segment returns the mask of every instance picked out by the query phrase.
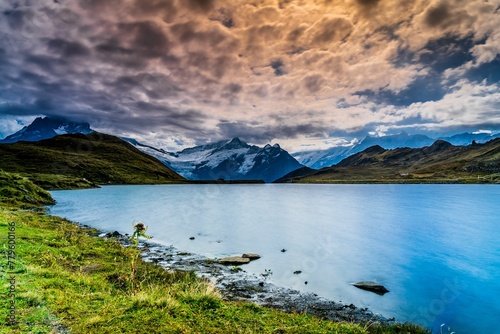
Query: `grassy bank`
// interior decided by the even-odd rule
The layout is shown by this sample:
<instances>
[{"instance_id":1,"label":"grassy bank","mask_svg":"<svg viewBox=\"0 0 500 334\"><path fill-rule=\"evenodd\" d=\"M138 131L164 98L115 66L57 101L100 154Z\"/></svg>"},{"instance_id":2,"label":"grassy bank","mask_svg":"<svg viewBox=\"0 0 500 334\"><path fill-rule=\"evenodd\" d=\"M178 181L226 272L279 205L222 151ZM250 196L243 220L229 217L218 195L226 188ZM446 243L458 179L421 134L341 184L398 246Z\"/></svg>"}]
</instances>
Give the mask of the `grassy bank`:
<instances>
[{"instance_id":1,"label":"grassy bank","mask_svg":"<svg viewBox=\"0 0 500 334\"><path fill-rule=\"evenodd\" d=\"M44 191L23 178L3 173L0 179L0 243L2 247L0 293L4 296L12 295L16 309L12 314L17 322L14 326L6 321L10 312L11 300L4 297L0 302L1 333L428 333L422 329L412 325L397 325L382 327L369 324L336 323L298 314L288 314L247 303L224 302L210 282L198 278L191 272L169 272L150 263L138 261L135 281L130 278L130 260L135 251L123 247L115 241L94 237L96 231L83 229L64 219L47 215L43 211L31 209L43 204L49 204L53 201ZM9 230L12 241L15 236L14 250L9 254ZM15 259L9 267L8 255L15 255Z\"/></svg>"}]
</instances>

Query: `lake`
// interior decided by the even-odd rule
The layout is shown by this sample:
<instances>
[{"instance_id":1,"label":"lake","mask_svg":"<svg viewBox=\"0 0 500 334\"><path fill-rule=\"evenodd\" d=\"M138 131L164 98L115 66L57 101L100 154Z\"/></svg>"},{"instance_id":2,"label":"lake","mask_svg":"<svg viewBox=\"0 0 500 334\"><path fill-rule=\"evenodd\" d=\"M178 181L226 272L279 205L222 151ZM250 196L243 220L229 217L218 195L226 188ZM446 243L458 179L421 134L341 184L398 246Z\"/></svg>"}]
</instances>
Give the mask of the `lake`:
<instances>
[{"instance_id":1,"label":"lake","mask_svg":"<svg viewBox=\"0 0 500 334\"><path fill-rule=\"evenodd\" d=\"M133 222L143 221L156 242L174 246L178 249L214 258L251 252L260 254L262 258L244 266L245 271L258 274L272 269L270 281L276 284L314 293L332 300L367 308L373 312L402 321L415 322L439 332L443 323L443 333L500 333L498 322L500 315L500 187L493 185L306 185L284 184L248 185L211 185L108 186L98 189L51 192L57 204L51 208L51 213L106 231L117 231L131 234ZM390 292L382 296L355 288L350 283L365 280L373 280L386 286Z\"/></svg>"}]
</instances>

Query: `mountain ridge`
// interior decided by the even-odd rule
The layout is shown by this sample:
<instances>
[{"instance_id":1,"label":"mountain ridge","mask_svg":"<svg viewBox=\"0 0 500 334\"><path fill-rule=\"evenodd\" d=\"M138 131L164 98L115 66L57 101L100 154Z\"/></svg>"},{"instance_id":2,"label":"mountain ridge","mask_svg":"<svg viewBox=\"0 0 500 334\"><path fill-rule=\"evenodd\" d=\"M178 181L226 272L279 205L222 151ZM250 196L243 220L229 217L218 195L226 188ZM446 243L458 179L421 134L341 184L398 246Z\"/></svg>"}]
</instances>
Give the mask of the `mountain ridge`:
<instances>
[{"instance_id":1,"label":"mountain ridge","mask_svg":"<svg viewBox=\"0 0 500 334\"><path fill-rule=\"evenodd\" d=\"M139 149L156 157L166 165L188 179L193 180L262 180L266 182L271 182L294 170L304 167L286 151L281 148L279 144L272 145L268 144L263 147L248 144L236 136L235 138L230 139L184 149L177 152L169 152L133 141L129 141Z\"/></svg>"},{"instance_id":2,"label":"mountain ridge","mask_svg":"<svg viewBox=\"0 0 500 334\"><path fill-rule=\"evenodd\" d=\"M50 117L38 117L29 125L24 127L20 130L13 134L8 136L0 141L0 143L6 144L7 143L13 143L21 141L34 142L55 137L64 134L74 134L76 133L89 134L93 131L90 127L89 123L71 121L57 117Z\"/></svg>"},{"instance_id":3,"label":"mountain ridge","mask_svg":"<svg viewBox=\"0 0 500 334\"><path fill-rule=\"evenodd\" d=\"M483 144L473 144L466 146L455 146L448 142L441 140L435 141L432 145L421 148L400 148L388 150L378 145L370 147L346 158L337 164L302 176L287 175L276 182L323 183L437 183L443 182L480 183L500 183L500 138L496 138Z\"/></svg>"},{"instance_id":4,"label":"mountain ridge","mask_svg":"<svg viewBox=\"0 0 500 334\"><path fill-rule=\"evenodd\" d=\"M96 132L88 134L72 134L62 135L36 142L19 142L0 145L0 168L7 172L18 173L36 178L35 183L49 189L59 188L58 181L69 179L76 185L74 187L94 186L100 184L145 184L186 183L185 179L151 156L142 152L130 144L117 137Z\"/></svg>"},{"instance_id":5,"label":"mountain ridge","mask_svg":"<svg viewBox=\"0 0 500 334\"><path fill-rule=\"evenodd\" d=\"M301 164L314 169L319 169L337 164L344 159L365 149L371 146L378 145L386 149L391 149L407 147L412 148L419 148L432 145L437 140L444 140L456 146L463 146L470 145L473 141L477 143L484 143L490 140L500 137L500 134L480 133L463 133L454 135L450 137L441 137L434 139L424 135L418 134L411 135L404 131L395 135L379 136L381 137L371 136L367 136L360 142L352 146L341 146L329 148L325 150L320 150L299 152L291 153Z\"/></svg>"}]
</instances>

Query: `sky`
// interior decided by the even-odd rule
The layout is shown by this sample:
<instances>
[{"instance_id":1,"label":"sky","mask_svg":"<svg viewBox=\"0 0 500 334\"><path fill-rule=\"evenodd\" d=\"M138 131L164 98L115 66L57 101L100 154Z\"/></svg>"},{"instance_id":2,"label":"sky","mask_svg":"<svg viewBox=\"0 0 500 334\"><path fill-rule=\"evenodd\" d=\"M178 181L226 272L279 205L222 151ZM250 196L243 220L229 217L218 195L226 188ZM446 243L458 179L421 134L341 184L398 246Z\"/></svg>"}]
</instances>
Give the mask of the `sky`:
<instances>
[{"instance_id":1,"label":"sky","mask_svg":"<svg viewBox=\"0 0 500 334\"><path fill-rule=\"evenodd\" d=\"M173 151L186 147L237 137L254 144L278 143L291 152L351 144L367 135L387 135L403 131L438 136L469 131L500 131L500 0L253 0L0 0L0 139L18 130L38 116L63 116L72 120L89 122L94 130L135 139Z\"/></svg>"}]
</instances>

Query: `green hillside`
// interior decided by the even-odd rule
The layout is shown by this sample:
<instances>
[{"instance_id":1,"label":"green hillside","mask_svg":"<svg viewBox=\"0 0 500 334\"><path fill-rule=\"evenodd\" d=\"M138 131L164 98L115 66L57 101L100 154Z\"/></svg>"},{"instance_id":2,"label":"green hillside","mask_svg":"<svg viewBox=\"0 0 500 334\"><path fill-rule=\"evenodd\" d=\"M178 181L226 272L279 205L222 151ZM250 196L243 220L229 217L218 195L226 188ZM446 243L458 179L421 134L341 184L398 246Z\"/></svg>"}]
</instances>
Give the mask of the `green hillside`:
<instances>
[{"instance_id":1,"label":"green hillside","mask_svg":"<svg viewBox=\"0 0 500 334\"><path fill-rule=\"evenodd\" d=\"M95 186L99 184L159 184L187 182L184 178L173 171L154 158L138 150L131 145L116 137L94 132L88 135L78 134L58 136L53 138L37 142L20 142L12 144L0 144L0 169L9 172L14 172L28 177L37 184L46 189L78 188Z\"/></svg>"},{"instance_id":2,"label":"green hillside","mask_svg":"<svg viewBox=\"0 0 500 334\"><path fill-rule=\"evenodd\" d=\"M34 184L26 178L20 176L15 174L7 173L1 170L0 171L0 200L2 203L14 205L29 205L34 206L55 204L55 203L49 192Z\"/></svg>"},{"instance_id":3,"label":"green hillside","mask_svg":"<svg viewBox=\"0 0 500 334\"><path fill-rule=\"evenodd\" d=\"M496 139L484 144L477 144L466 146L454 146L447 142L437 141L431 146L417 149L405 148L386 150L379 146L374 146L347 158L334 166L315 171L304 176L287 175L278 182L316 183L500 183L500 139Z\"/></svg>"}]
</instances>

